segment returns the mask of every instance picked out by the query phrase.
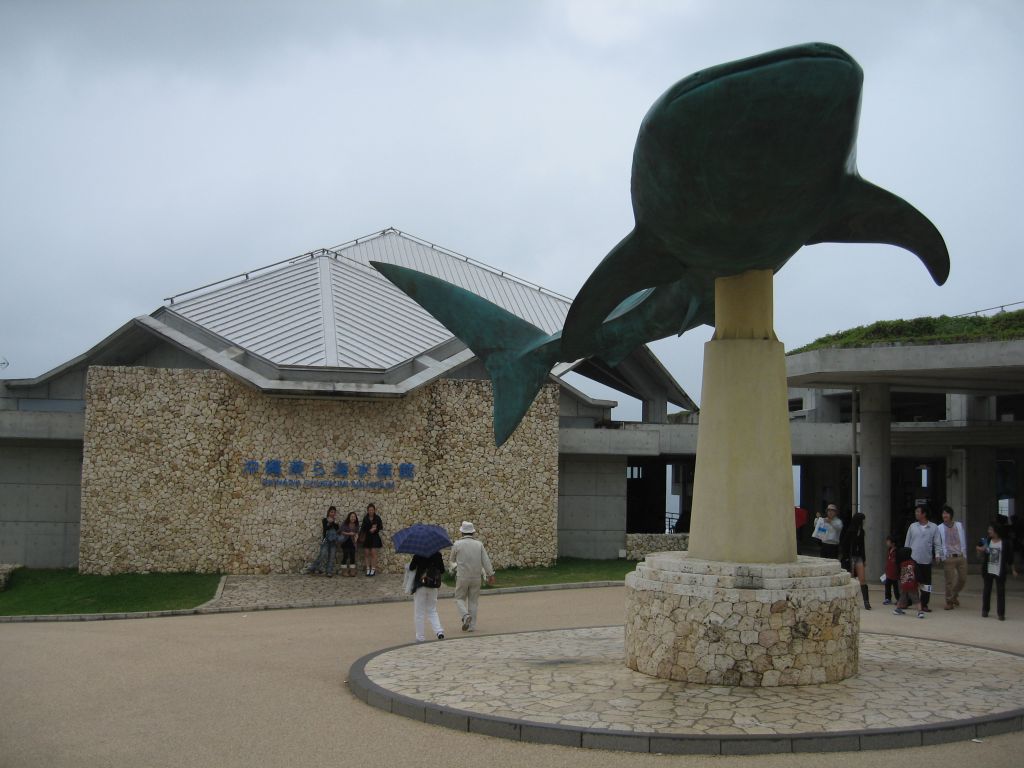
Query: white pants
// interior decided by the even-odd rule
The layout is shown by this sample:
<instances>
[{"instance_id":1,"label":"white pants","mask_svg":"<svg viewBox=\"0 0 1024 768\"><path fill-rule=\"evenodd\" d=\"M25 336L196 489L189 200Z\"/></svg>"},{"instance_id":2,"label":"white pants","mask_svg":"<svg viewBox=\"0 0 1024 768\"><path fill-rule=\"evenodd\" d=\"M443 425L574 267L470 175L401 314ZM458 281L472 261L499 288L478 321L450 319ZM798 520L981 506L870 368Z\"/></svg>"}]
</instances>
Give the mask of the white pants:
<instances>
[{"instance_id":1,"label":"white pants","mask_svg":"<svg viewBox=\"0 0 1024 768\"><path fill-rule=\"evenodd\" d=\"M414 619L416 640L421 642L425 639L424 632L425 619L429 619L435 635L443 633L443 629L437 611L437 603L438 589L421 586L414 592Z\"/></svg>"},{"instance_id":2,"label":"white pants","mask_svg":"<svg viewBox=\"0 0 1024 768\"><path fill-rule=\"evenodd\" d=\"M477 576L473 578L457 578L454 595L457 609L461 618L467 615L471 616L470 628L476 628L478 601L481 590L481 578Z\"/></svg>"}]
</instances>

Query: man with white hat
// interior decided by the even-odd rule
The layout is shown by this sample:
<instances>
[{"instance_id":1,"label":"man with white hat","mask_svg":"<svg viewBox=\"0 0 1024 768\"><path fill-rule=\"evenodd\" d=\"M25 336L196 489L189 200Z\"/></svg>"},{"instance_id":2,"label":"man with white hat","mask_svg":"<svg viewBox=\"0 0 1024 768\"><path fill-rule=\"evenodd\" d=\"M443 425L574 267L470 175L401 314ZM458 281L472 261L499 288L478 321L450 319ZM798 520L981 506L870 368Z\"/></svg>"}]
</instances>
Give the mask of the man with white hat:
<instances>
[{"instance_id":1,"label":"man with white hat","mask_svg":"<svg viewBox=\"0 0 1024 768\"><path fill-rule=\"evenodd\" d=\"M476 625L477 607L482 578L486 577L488 584L494 584L494 570L483 544L475 538L476 530L472 522L464 521L460 527L461 538L452 545L450 560L451 567L456 573L455 602L462 619L462 631L473 631Z\"/></svg>"}]
</instances>

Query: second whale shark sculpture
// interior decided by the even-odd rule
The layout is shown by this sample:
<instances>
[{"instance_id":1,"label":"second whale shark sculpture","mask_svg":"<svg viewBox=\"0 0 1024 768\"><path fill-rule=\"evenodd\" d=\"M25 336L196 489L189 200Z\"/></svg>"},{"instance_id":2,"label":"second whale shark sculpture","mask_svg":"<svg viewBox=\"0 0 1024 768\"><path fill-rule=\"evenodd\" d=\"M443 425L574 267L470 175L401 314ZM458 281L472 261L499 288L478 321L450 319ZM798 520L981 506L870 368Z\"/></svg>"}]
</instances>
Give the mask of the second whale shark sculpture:
<instances>
[{"instance_id":1,"label":"second whale shark sculpture","mask_svg":"<svg viewBox=\"0 0 1024 768\"><path fill-rule=\"evenodd\" d=\"M778 271L801 246L823 242L871 242L898 245L918 255L937 284L946 282L950 260L942 236L930 221L905 200L862 179L856 171L856 139L863 71L849 55L833 45L813 43L779 50L699 71L674 85L656 101L643 119L634 151L631 188L635 227L597 266L572 303L562 332L550 335L477 295L415 270L374 262L374 266L456 335L483 361L495 385L494 429L498 446L515 430L555 363L597 356L614 365L637 345L714 322L715 279L755 270Z\"/></svg>"}]
</instances>

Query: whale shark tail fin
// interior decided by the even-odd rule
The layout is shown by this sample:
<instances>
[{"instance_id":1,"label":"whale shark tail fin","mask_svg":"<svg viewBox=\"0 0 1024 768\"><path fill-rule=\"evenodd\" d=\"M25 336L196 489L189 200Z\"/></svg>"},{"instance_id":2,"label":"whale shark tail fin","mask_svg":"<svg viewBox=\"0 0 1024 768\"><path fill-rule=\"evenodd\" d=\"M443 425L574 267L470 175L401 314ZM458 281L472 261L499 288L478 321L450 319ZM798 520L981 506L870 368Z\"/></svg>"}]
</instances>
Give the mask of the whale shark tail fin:
<instances>
[{"instance_id":1,"label":"whale shark tail fin","mask_svg":"<svg viewBox=\"0 0 1024 768\"><path fill-rule=\"evenodd\" d=\"M635 228L608 253L583 285L570 307L562 333L562 354L565 359L572 360L587 356L592 339L598 336L602 324L626 299L642 290L672 282L681 265L661 250L651 246Z\"/></svg>"},{"instance_id":2,"label":"whale shark tail fin","mask_svg":"<svg viewBox=\"0 0 1024 768\"><path fill-rule=\"evenodd\" d=\"M491 378L494 394L494 431L496 446L502 445L517 427L545 382L557 358L558 336L550 335L521 318L472 292L425 273L392 264L370 261L372 266L422 307L472 350L483 363Z\"/></svg>"},{"instance_id":3,"label":"whale shark tail fin","mask_svg":"<svg viewBox=\"0 0 1024 768\"><path fill-rule=\"evenodd\" d=\"M948 277L950 266L948 250L942 236L931 221L905 200L864 180L856 175L850 175L844 192L837 204L833 217L808 241L808 245L822 242L881 243L896 245L912 252L923 262L936 284L942 285Z\"/></svg>"}]
</instances>

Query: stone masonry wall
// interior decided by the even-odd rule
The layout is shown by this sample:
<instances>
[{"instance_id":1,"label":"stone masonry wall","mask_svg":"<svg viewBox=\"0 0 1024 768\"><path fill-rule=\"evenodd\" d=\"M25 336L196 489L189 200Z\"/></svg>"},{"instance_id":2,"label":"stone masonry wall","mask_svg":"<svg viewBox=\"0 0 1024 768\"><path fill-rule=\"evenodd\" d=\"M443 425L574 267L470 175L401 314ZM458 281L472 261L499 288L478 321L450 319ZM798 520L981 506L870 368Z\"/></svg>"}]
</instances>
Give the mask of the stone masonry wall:
<instances>
[{"instance_id":1,"label":"stone masonry wall","mask_svg":"<svg viewBox=\"0 0 1024 768\"><path fill-rule=\"evenodd\" d=\"M492 395L489 381L439 380L400 399L334 400L271 398L217 371L92 366L87 380L82 480L81 571L85 573L168 571L275 573L296 572L315 556L322 518L331 503L339 509L339 521L351 510L362 516L368 503L375 503L389 533L414 522L438 523L455 536L462 519L474 521L496 567L546 565L557 555L558 414L557 387L546 385L515 434L499 449L494 446L491 424ZM378 570L396 572L408 558L394 555L387 535ZM280 475L268 474L268 461L281 461ZM349 475L343 480L338 462L346 462ZM367 475L359 480L360 464L366 465Z\"/></svg>"},{"instance_id":2,"label":"stone masonry wall","mask_svg":"<svg viewBox=\"0 0 1024 768\"><path fill-rule=\"evenodd\" d=\"M649 554L664 551L686 551L688 546L689 533L673 534L632 534L626 533L626 560L643 560Z\"/></svg>"}]
</instances>

